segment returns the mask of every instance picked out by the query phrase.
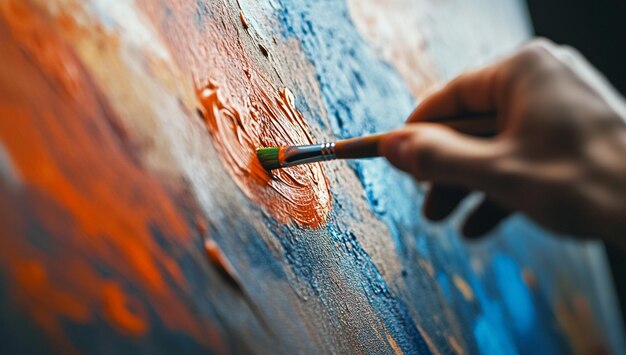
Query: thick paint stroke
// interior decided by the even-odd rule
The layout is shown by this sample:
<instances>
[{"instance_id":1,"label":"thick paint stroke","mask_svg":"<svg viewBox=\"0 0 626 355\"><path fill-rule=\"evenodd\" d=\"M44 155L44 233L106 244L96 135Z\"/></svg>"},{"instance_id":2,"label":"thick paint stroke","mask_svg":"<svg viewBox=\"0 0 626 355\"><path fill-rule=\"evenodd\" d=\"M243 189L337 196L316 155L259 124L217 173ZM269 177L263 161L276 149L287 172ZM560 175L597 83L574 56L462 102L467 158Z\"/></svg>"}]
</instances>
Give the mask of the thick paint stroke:
<instances>
[{"instance_id":1,"label":"thick paint stroke","mask_svg":"<svg viewBox=\"0 0 626 355\"><path fill-rule=\"evenodd\" d=\"M415 215L421 206L422 190L380 161L329 164L272 176L257 169L253 151L257 144L312 141L314 137L347 137L397 127L413 107L420 82L406 67L420 60L420 78L432 74L422 51L391 56L400 44L364 27L367 21L385 23L394 9L354 8L343 2L277 1L135 0L0 0L0 63L0 217L3 227L0 237L2 318L18 330L0 334L0 341L29 349L25 335L47 335L59 349L99 351L126 349L130 352L239 353L262 352L397 352L416 353L526 352L538 348L549 352L606 348L591 288L566 283L579 278L589 281L586 247L574 246L568 255L559 244L519 223L504 231L505 238L475 252L462 243L452 230L457 218L441 226L431 226ZM491 257L496 250L510 259L500 279L512 277L517 291L523 289L518 272L529 267L536 272L537 289L521 295L536 315L519 329L510 324L523 317L498 280ZM431 30L436 18L458 20L468 7L477 6L473 16L488 20L497 12L485 7L497 2L478 0L469 5L455 0L428 4L442 11L424 15ZM474 38L459 31L458 51L483 60L481 45L500 50L513 42ZM449 56L432 62L454 74L467 57ZM202 147L210 158L188 170L188 155L198 154L190 147ZM438 26L452 33L464 21L439 21ZM449 44L425 39L430 51ZM162 144L163 131L172 132L174 143ZM193 199L207 197L199 211ZM517 1L497 1L498 6L509 6ZM436 275L447 275L439 288Z\"/></svg>"},{"instance_id":2,"label":"thick paint stroke","mask_svg":"<svg viewBox=\"0 0 626 355\"><path fill-rule=\"evenodd\" d=\"M9 281L12 299L64 352L75 349L64 329L64 323L85 324L102 319L119 332L133 338L145 337L157 322L173 331L183 332L205 346L220 349L221 341L218 331L181 298L190 288L172 250L192 240L190 228L175 199L162 184L141 167L127 141L119 120L71 48L53 30L56 19L49 17L38 8L22 1L2 0L0 4L0 41L3 65L0 71L0 139L11 158L21 186L17 191L2 190L3 218L0 240L0 261ZM29 214L37 220L37 228L25 223ZM163 238L157 240L152 233L156 228ZM17 207L22 216L10 210Z\"/></svg>"},{"instance_id":3,"label":"thick paint stroke","mask_svg":"<svg viewBox=\"0 0 626 355\"><path fill-rule=\"evenodd\" d=\"M213 12L219 12L223 4L215 4L209 8L202 8L196 1L164 2L160 6L151 1L143 4L154 21L165 25L160 30L166 35L170 35L167 42L180 65L195 79L200 110L207 125L224 166L245 194L254 202L261 205L273 216L283 223L294 222L300 226L317 228L324 223L331 207L331 200L327 179L319 165L315 164L287 169L271 173L264 170L255 155L256 148L263 147L315 143L301 113L296 109L293 95L288 88L276 88L257 67L257 62L267 60L262 52L250 53L243 48L237 38L242 30L248 33L252 29L241 22L241 16L228 25L213 21ZM186 19L197 15L198 20L191 27ZM165 13L166 4L173 7L172 11Z\"/></svg>"},{"instance_id":4,"label":"thick paint stroke","mask_svg":"<svg viewBox=\"0 0 626 355\"><path fill-rule=\"evenodd\" d=\"M287 89L283 89L279 96L271 97L261 91L262 106L244 113L226 103L220 96L219 86L211 82L198 93L204 117L225 165L244 192L257 203L261 204L277 218L285 223L293 221L300 225L317 227L325 221L331 204L327 181L318 163L270 172L266 171L257 159L255 151L258 147L313 144L313 140L308 132L302 116L295 108L293 94Z\"/></svg>"},{"instance_id":5,"label":"thick paint stroke","mask_svg":"<svg viewBox=\"0 0 626 355\"><path fill-rule=\"evenodd\" d=\"M398 126L413 108L413 102L407 95L408 90L403 84L411 87L411 79L403 67L411 58L389 55L394 49L394 43L382 43L385 34L368 32L372 23L388 21L387 14L395 10L387 8L371 12L367 7L370 2L353 2L349 8L343 2L331 3L281 0L278 11L285 37L298 39L317 72L324 101L334 134L342 138L380 131ZM459 242L455 227L462 215L458 214L443 227L434 228L423 222L417 212L421 207L422 191L378 161L364 161L351 164L361 182L373 212L386 223L403 258L397 261L405 270L415 270L412 246L427 238L429 258L440 275L443 271L464 274L471 269L468 254L472 253L464 243ZM481 316L480 308L468 307L468 289L463 285L450 294L449 301L442 304L431 299L425 300L418 290L402 292L403 301L418 314L429 307L451 313L444 324L451 330L458 329L456 336L462 337L470 347L476 343L476 336L460 330ZM501 350L529 343L522 333L508 327L502 307L513 302L516 296L491 289L495 275L486 272L479 282L489 285L490 297L476 300L483 308L485 319L480 329L496 328L503 342ZM524 232L503 232L502 243L493 244L487 248L492 252L509 247L517 254L529 249L536 254L523 259L529 265L543 265L542 259L565 254L556 243L545 244L546 236L544 232L535 238L542 246L532 247ZM548 349L568 348L562 337L554 327L554 322L533 323L532 340ZM488 36L455 48L447 48L447 43L440 42L432 44L437 53L454 50L459 54L440 59L447 64L454 58L464 58L459 62L477 64L476 44L488 41ZM497 35L510 40L507 47L519 41L526 28L524 22L515 22L515 28ZM424 25L445 26L451 37L468 38L460 34L464 30L424 15ZM418 1L427 10L459 5L433 3ZM532 306L541 309L553 308L552 300L544 299ZM490 269L488 253L479 255ZM501 6L507 9L517 6L510 2ZM436 329L429 324L422 327L431 332ZM441 69L450 77L449 66ZM480 7L485 10L489 5L482 1ZM471 274L463 278L470 280L476 276ZM554 289L552 285L544 284L545 289ZM563 266L551 265L553 271ZM458 16L463 11L450 11ZM441 31L431 37L443 36ZM434 343L442 347L438 338ZM477 286L471 285L472 294ZM425 67L420 64L416 72ZM374 45L374 50L364 40ZM400 289L407 286L400 283Z\"/></svg>"}]
</instances>

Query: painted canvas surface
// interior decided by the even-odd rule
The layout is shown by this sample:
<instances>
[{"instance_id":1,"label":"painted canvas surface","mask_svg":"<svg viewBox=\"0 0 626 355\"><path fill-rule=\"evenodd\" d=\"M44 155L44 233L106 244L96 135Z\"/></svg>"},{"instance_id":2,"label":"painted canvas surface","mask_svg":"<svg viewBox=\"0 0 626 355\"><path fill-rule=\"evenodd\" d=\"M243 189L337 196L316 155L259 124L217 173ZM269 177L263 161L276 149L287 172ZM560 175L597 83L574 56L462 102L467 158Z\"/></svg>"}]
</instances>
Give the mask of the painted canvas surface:
<instances>
[{"instance_id":1,"label":"painted canvas surface","mask_svg":"<svg viewBox=\"0 0 626 355\"><path fill-rule=\"evenodd\" d=\"M0 0L0 354L42 353L346 353L495 354L624 353L623 331L601 244L577 242L550 235L517 216L482 243L466 243L456 232L463 210L441 225L426 222L419 213L426 187L393 170L383 159L300 166L268 174L254 156L255 147L334 140L398 128L426 93L466 69L483 64L517 47L533 34L521 0L327 0Z\"/></svg>"}]
</instances>

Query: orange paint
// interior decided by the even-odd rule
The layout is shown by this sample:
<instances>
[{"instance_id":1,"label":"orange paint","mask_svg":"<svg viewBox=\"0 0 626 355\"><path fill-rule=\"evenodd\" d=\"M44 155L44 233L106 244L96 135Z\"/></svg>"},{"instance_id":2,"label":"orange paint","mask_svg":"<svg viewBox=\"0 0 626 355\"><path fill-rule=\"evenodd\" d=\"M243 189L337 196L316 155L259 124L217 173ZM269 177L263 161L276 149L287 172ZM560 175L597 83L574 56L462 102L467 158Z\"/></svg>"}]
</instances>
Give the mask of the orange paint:
<instances>
[{"instance_id":1,"label":"orange paint","mask_svg":"<svg viewBox=\"0 0 626 355\"><path fill-rule=\"evenodd\" d=\"M110 323L117 329L132 336L140 336L145 335L149 328L147 312L141 303L124 292L124 290L118 284L112 283L102 288L105 305L105 315Z\"/></svg>"},{"instance_id":2,"label":"orange paint","mask_svg":"<svg viewBox=\"0 0 626 355\"><path fill-rule=\"evenodd\" d=\"M255 152L257 147L300 144L312 144L313 140L307 131L302 115L295 109L292 95L286 88L275 96L259 93L261 102L248 110L243 114L221 97L220 87L211 82L197 93L207 125L215 140L216 147L225 165L242 190L252 199L272 212L280 220L284 222L293 221L301 225L315 227L319 226L325 219L330 207L330 196L326 179L320 166L316 164L285 169L271 173L266 171L258 160Z\"/></svg>"},{"instance_id":3,"label":"orange paint","mask_svg":"<svg viewBox=\"0 0 626 355\"><path fill-rule=\"evenodd\" d=\"M472 289L468 283L462 278L458 275L455 274L453 277L453 282L456 287L466 300L470 302L474 300L474 294Z\"/></svg>"},{"instance_id":4,"label":"orange paint","mask_svg":"<svg viewBox=\"0 0 626 355\"><path fill-rule=\"evenodd\" d=\"M154 1L139 0L155 24L167 23L167 28L159 28L179 65L184 70L188 70L189 77L194 79L198 101L214 145L225 168L245 195L281 222L316 228L325 222L331 207L331 197L326 176L319 164L290 168L268 174L262 167L256 156L256 148L280 145L313 144L314 140L302 115L295 107L293 94L287 89L278 89L268 77L272 74L259 69L267 64L267 60L257 49L246 52L238 33L241 25L239 11L224 6L223 11L232 11L232 16L227 16L232 22L224 24L211 22L210 18L205 19L206 23L192 26L186 19L192 18L197 10L196 1L167 2L172 11L165 13L165 6L155 5Z\"/></svg>"},{"instance_id":5,"label":"orange paint","mask_svg":"<svg viewBox=\"0 0 626 355\"><path fill-rule=\"evenodd\" d=\"M243 12L244 11L240 11L240 20L244 29L248 29L249 28L249 24Z\"/></svg>"},{"instance_id":6,"label":"orange paint","mask_svg":"<svg viewBox=\"0 0 626 355\"><path fill-rule=\"evenodd\" d=\"M441 353L435 345L433 341L430 337L418 323L417 325L416 325L418 329L429 349L434 355L441 355Z\"/></svg>"},{"instance_id":7,"label":"orange paint","mask_svg":"<svg viewBox=\"0 0 626 355\"><path fill-rule=\"evenodd\" d=\"M209 261L214 265L222 276L233 286L237 289L241 291L242 289L237 277L236 272L234 268L225 255L219 246L213 239L207 238L204 243L205 251Z\"/></svg>"},{"instance_id":8,"label":"orange paint","mask_svg":"<svg viewBox=\"0 0 626 355\"><path fill-rule=\"evenodd\" d=\"M0 2L0 11L2 16L11 30L11 33L24 49L29 52L31 58L37 61L38 66L48 73L54 81L57 86L62 89L71 96L76 95L79 89L78 78L79 69L66 50L59 51L58 47L65 47L60 38L42 30L50 26L49 20L41 16L25 1L4 0Z\"/></svg>"},{"instance_id":9,"label":"orange paint","mask_svg":"<svg viewBox=\"0 0 626 355\"><path fill-rule=\"evenodd\" d=\"M197 215L196 218L196 227L198 231L201 236L205 236L208 230L207 223L205 219L201 215Z\"/></svg>"},{"instance_id":10,"label":"orange paint","mask_svg":"<svg viewBox=\"0 0 626 355\"><path fill-rule=\"evenodd\" d=\"M435 271L433 265L428 261L420 258L420 259L417 260L419 265L426 271L429 276L434 278L435 276Z\"/></svg>"},{"instance_id":11,"label":"orange paint","mask_svg":"<svg viewBox=\"0 0 626 355\"><path fill-rule=\"evenodd\" d=\"M593 312L589 303L585 296L580 294L575 294L569 298L557 298L554 304L555 315L560 327L571 342L573 352L579 354L598 354L602 355L611 353L607 347L603 335L598 332L595 322Z\"/></svg>"},{"instance_id":12,"label":"orange paint","mask_svg":"<svg viewBox=\"0 0 626 355\"><path fill-rule=\"evenodd\" d=\"M453 350L455 354L460 355L466 354L465 353L463 349L458 342L453 336L449 335L447 338L449 344L451 349Z\"/></svg>"},{"instance_id":13,"label":"orange paint","mask_svg":"<svg viewBox=\"0 0 626 355\"><path fill-rule=\"evenodd\" d=\"M135 338L150 337L152 322L160 322L164 328L186 335L215 352L224 352L220 334L195 307L187 279L177 261L198 231L204 235L207 227L193 211L187 217L180 202L183 189L164 184L145 168L123 123L119 100L107 96L103 88L125 80L115 66L128 65L123 58L141 59L140 53L124 53L116 30L107 29L80 1L64 1L62 5L36 0L0 0L0 131L1 148L6 151L19 179L20 191L8 190L0 179L0 206L3 229L0 235L0 267L17 308L26 313L63 353L74 350L64 324L84 324L104 321L121 334ZM254 153L256 147L279 144L309 144L314 141L301 114L296 109L290 91L276 89L266 73L257 68L254 58L268 62L257 47L248 55L238 43L237 27L241 25L235 11L232 26L213 23L207 18L204 26L189 23L197 8L197 1L136 1L153 22L167 40L175 63L182 71L181 83L193 78L189 92L197 90L211 138L224 165L242 191L280 221L310 227L323 225L332 205L327 180L320 165L293 168L271 175L263 170ZM102 76L103 63L114 63L110 70L111 82L95 82L93 77ZM227 260L212 252L214 264L233 274ZM204 86L212 76L221 86ZM38 228L32 233L36 242L24 237L31 228ZM138 92L136 100L145 99L144 93ZM53 249L41 251L39 243ZM135 105L131 97L123 105Z\"/></svg>"},{"instance_id":14,"label":"orange paint","mask_svg":"<svg viewBox=\"0 0 626 355\"><path fill-rule=\"evenodd\" d=\"M404 354L402 350L397 343L389 333L386 333L386 337L387 341L393 350L395 355L400 355Z\"/></svg>"},{"instance_id":15,"label":"orange paint","mask_svg":"<svg viewBox=\"0 0 626 355\"><path fill-rule=\"evenodd\" d=\"M123 334L139 337L149 336L151 319L145 308L148 304L157 319L165 328L186 334L200 344L221 351L221 338L215 328L184 299L192 294L176 258L182 247L192 242L192 228L179 203L182 194L169 189L141 166L117 116L72 47L58 33L58 29L72 26L71 16L51 16L46 9L21 0L1 0L0 5L0 129L0 140L20 178L20 189L11 189L0 180L0 220L3 226L0 236L0 265L16 307L29 315L35 324L64 352L74 351L64 325L91 323L103 319Z\"/></svg>"}]
</instances>

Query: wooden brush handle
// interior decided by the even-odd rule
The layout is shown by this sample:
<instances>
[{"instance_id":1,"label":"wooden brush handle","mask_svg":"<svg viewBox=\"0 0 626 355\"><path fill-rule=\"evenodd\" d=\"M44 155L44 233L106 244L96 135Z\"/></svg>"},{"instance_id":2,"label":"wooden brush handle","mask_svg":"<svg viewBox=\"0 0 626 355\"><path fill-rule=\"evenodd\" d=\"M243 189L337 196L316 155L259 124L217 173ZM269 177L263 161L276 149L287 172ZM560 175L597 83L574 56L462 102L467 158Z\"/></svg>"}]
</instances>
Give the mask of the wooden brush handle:
<instances>
[{"instance_id":1,"label":"wooden brush handle","mask_svg":"<svg viewBox=\"0 0 626 355\"><path fill-rule=\"evenodd\" d=\"M380 140L386 135L384 134L378 134L376 135L358 137L340 141L335 143L335 154L338 159L355 159L376 157L379 156L378 148Z\"/></svg>"},{"instance_id":2,"label":"wooden brush handle","mask_svg":"<svg viewBox=\"0 0 626 355\"><path fill-rule=\"evenodd\" d=\"M335 147L335 154L338 159L355 159L376 157L380 155L378 150L380 140L386 135L386 133L353 138L336 142ZM423 122L428 123L438 123L464 133L479 136L493 136L496 131L495 122L495 114L486 114L486 115L463 117L458 117L446 119L435 119Z\"/></svg>"}]
</instances>

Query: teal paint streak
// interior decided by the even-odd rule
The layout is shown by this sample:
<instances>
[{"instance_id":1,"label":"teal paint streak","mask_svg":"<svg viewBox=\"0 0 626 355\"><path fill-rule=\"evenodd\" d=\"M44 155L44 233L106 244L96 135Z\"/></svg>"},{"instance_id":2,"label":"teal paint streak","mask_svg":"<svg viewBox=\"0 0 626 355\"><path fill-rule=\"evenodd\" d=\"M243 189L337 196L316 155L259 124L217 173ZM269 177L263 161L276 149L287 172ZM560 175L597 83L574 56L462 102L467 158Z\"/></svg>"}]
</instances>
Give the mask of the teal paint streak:
<instances>
[{"instance_id":1,"label":"teal paint streak","mask_svg":"<svg viewBox=\"0 0 626 355\"><path fill-rule=\"evenodd\" d=\"M477 319L473 333L479 348L480 353L483 355L499 355L503 354L514 355L518 353L514 344L507 333L503 331L501 325L492 323L488 317L483 315Z\"/></svg>"}]
</instances>

